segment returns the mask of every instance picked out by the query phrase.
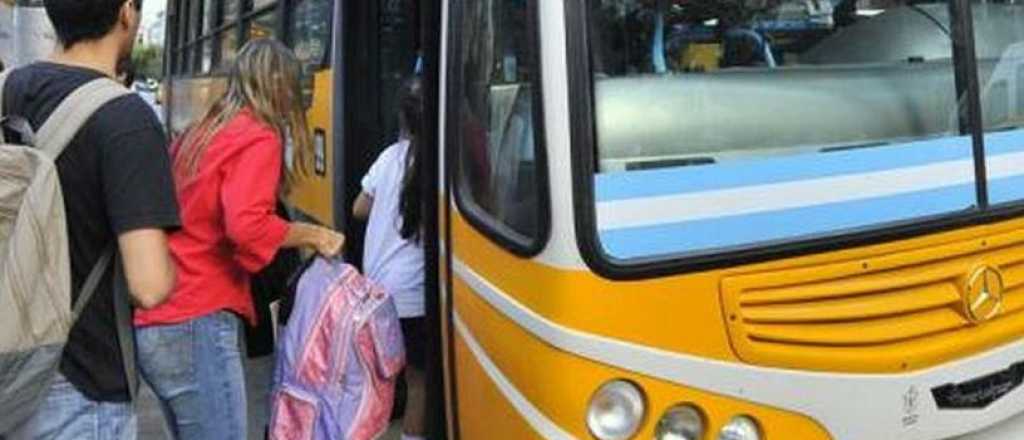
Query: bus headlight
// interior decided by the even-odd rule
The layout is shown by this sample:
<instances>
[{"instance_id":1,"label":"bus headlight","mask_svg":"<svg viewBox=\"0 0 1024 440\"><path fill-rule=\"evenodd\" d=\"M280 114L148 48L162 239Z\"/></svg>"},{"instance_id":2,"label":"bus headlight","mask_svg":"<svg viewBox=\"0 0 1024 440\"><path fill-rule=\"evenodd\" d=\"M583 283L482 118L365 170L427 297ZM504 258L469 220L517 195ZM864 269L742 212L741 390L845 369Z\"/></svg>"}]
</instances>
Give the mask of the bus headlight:
<instances>
[{"instance_id":1,"label":"bus headlight","mask_svg":"<svg viewBox=\"0 0 1024 440\"><path fill-rule=\"evenodd\" d=\"M587 419L588 428L595 437L601 440L626 440L633 436L639 429L644 417L646 409L643 395L640 389L632 383L624 380L614 380L603 384L591 398L588 410Z\"/></svg>"},{"instance_id":2,"label":"bus headlight","mask_svg":"<svg viewBox=\"0 0 1024 440\"><path fill-rule=\"evenodd\" d=\"M666 411L658 423L655 433L655 440L700 440L704 438L704 434L705 428L704 419L700 411L692 405L678 405Z\"/></svg>"},{"instance_id":3,"label":"bus headlight","mask_svg":"<svg viewBox=\"0 0 1024 440\"><path fill-rule=\"evenodd\" d=\"M756 421L750 417L741 415L732 418L727 425L723 427L719 434L718 440L761 440L761 432Z\"/></svg>"}]
</instances>

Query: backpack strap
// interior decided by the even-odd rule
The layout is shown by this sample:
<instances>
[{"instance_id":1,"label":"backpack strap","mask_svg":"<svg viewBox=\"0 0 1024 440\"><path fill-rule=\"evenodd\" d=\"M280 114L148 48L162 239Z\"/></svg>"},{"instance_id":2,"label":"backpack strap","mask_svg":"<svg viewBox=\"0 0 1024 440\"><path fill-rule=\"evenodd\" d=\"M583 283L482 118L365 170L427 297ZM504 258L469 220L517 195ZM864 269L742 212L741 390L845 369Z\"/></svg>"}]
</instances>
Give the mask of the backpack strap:
<instances>
[{"instance_id":1,"label":"backpack strap","mask_svg":"<svg viewBox=\"0 0 1024 440\"><path fill-rule=\"evenodd\" d=\"M139 382L136 361L133 321L133 313L126 282L123 271L123 266L116 250L117 246L115 242L106 248L88 276L73 307L73 323L77 321L98 288L99 284L107 270L113 265L114 269L114 276L112 282L112 293L114 297L114 303L116 327L116 333L122 357L122 361L130 398L133 403L138 395Z\"/></svg>"},{"instance_id":2,"label":"backpack strap","mask_svg":"<svg viewBox=\"0 0 1024 440\"><path fill-rule=\"evenodd\" d=\"M73 322L76 322L83 312L86 306L96 291L105 273L113 260L116 246L112 244L106 248L100 258L93 267L81 289L77 299L73 307Z\"/></svg>"},{"instance_id":3,"label":"backpack strap","mask_svg":"<svg viewBox=\"0 0 1024 440\"><path fill-rule=\"evenodd\" d=\"M127 281L125 277L122 258L119 253L114 263L114 279L113 286L114 304L117 336L122 357L123 366L131 402L135 402L138 395L139 381L136 353L136 344L134 333L133 319L134 315Z\"/></svg>"},{"instance_id":4,"label":"backpack strap","mask_svg":"<svg viewBox=\"0 0 1024 440\"><path fill-rule=\"evenodd\" d=\"M38 131L36 138L36 146L56 160L81 128L97 110L109 102L119 97L130 93L126 88L109 78L103 77L91 81L81 86L66 97L43 124Z\"/></svg>"},{"instance_id":5,"label":"backpack strap","mask_svg":"<svg viewBox=\"0 0 1024 440\"><path fill-rule=\"evenodd\" d=\"M15 69L11 68L13 69L8 69L0 73L0 116L3 116L3 108L4 90L7 80L11 73Z\"/></svg>"},{"instance_id":6,"label":"backpack strap","mask_svg":"<svg viewBox=\"0 0 1024 440\"><path fill-rule=\"evenodd\" d=\"M6 85L7 80L9 76L14 69L10 68L0 73L0 120L4 120L4 89ZM5 136L1 127L0 129L0 143L5 143Z\"/></svg>"}]
</instances>

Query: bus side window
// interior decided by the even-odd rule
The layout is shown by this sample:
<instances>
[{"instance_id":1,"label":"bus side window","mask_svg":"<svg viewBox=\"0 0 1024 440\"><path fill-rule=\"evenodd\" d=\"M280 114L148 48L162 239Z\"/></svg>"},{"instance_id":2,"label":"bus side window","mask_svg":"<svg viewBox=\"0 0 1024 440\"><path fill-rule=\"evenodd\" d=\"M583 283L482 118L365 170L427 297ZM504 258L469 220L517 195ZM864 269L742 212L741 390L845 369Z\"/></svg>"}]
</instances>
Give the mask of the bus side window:
<instances>
[{"instance_id":1,"label":"bus side window","mask_svg":"<svg viewBox=\"0 0 1024 440\"><path fill-rule=\"evenodd\" d=\"M512 236L516 242L534 242L539 239L540 218L538 171L542 165L537 163L538 138L535 123L538 110L534 104L537 77L531 25L528 19L530 11L525 2L496 1L492 2L466 2L462 31L461 76L459 107L459 136L461 140L459 157L458 194L461 205L470 208L467 214L491 226L504 236Z\"/></svg>"},{"instance_id":2,"label":"bus side window","mask_svg":"<svg viewBox=\"0 0 1024 440\"><path fill-rule=\"evenodd\" d=\"M300 0L295 5L291 23L292 37L291 43L297 57L302 65L302 85L305 104L307 108L312 105L313 75L322 68L329 65L333 2L332 0Z\"/></svg>"}]
</instances>

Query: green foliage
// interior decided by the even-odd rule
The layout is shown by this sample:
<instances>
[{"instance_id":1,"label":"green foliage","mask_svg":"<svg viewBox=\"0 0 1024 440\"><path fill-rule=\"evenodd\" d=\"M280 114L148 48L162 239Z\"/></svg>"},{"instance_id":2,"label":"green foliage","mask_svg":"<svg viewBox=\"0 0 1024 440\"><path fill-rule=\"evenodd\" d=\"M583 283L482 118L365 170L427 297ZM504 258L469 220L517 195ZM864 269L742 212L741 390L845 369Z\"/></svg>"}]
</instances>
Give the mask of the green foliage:
<instances>
[{"instance_id":1,"label":"green foliage","mask_svg":"<svg viewBox=\"0 0 1024 440\"><path fill-rule=\"evenodd\" d=\"M132 56L132 61L135 68L137 77L141 77L150 78L158 80L162 78L163 47L150 45L147 46L137 45L134 49Z\"/></svg>"}]
</instances>

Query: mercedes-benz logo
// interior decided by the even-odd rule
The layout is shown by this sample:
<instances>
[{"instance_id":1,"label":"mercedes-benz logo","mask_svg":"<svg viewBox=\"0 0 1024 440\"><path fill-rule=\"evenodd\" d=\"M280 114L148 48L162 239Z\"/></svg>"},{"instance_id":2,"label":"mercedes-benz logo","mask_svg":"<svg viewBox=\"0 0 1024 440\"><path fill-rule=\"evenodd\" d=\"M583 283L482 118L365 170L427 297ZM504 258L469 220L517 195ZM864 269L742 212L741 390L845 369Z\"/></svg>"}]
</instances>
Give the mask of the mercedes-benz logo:
<instances>
[{"instance_id":1,"label":"mercedes-benz logo","mask_svg":"<svg viewBox=\"0 0 1024 440\"><path fill-rule=\"evenodd\" d=\"M970 322L978 324L992 320L1002 312L1004 299L1003 293L1004 287L1002 277L998 270L989 266L977 268L970 276L963 295L965 315Z\"/></svg>"}]
</instances>

